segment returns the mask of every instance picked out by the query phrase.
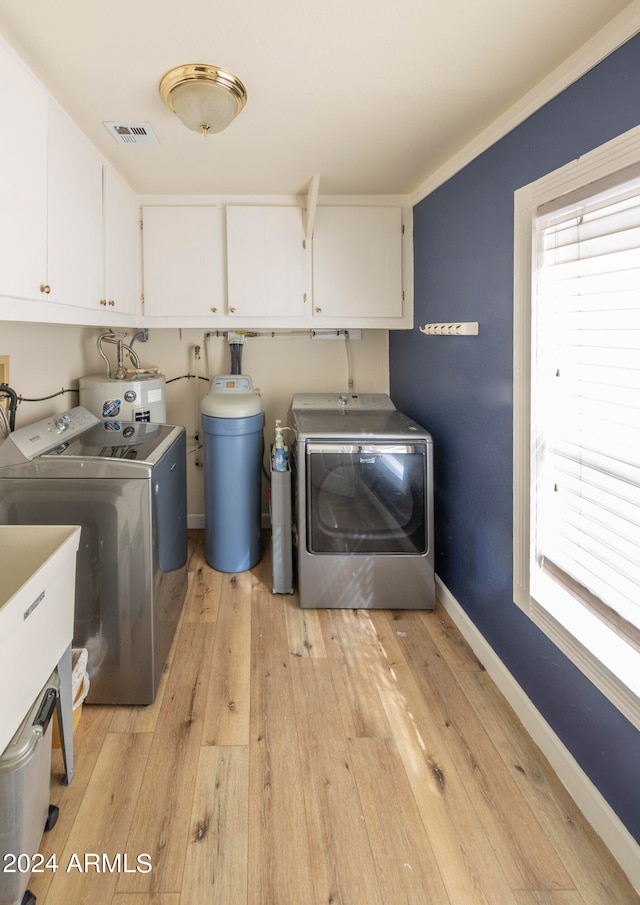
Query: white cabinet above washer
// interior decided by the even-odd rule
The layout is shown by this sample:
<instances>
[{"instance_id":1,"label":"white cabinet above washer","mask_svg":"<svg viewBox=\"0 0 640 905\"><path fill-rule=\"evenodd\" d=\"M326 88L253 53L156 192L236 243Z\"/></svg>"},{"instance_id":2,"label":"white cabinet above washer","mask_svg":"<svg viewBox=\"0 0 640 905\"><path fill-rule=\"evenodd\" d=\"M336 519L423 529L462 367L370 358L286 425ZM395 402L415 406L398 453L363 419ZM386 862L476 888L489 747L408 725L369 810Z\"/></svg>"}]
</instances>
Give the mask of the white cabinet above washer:
<instances>
[{"instance_id":1,"label":"white cabinet above washer","mask_svg":"<svg viewBox=\"0 0 640 905\"><path fill-rule=\"evenodd\" d=\"M169 317L182 320L192 318L217 318L224 312L224 294L221 209L217 206L168 206L142 206L143 275L144 313L146 317Z\"/></svg>"},{"instance_id":2,"label":"white cabinet above washer","mask_svg":"<svg viewBox=\"0 0 640 905\"><path fill-rule=\"evenodd\" d=\"M139 211L137 197L123 182L116 198L126 200L126 215L114 214L122 205L112 205L113 194L109 187L118 181L94 146L0 38L0 113L7 139L0 147L0 320L82 324L114 322L116 314L134 315L139 288ZM127 294L109 289L126 274ZM113 255L115 245L123 249L122 255ZM103 171L107 190L103 198ZM137 276L130 279L131 268Z\"/></svg>"},{"instance_id":3,"label":"white cabinet above washer","mask_svg":"<svg viewBox=\"0 0 640 905\"><path fill-rule=\"evenodd\" d=\"M103 174L104 282L99 304L116 314L136 314L139 310L140 282L139 225L140 214L136 196L118 175L105 165Z\"/></svg>"},{"instance_id":4,"label":"white cabinet above washer","mask_svg":"<svg viewBox=\"0 0 640 905\"><path fill-rule=\"evenodd\" d=\"M50 103L48 118L47 149L48 173L47 200L47 259L39 278L42 297L51 302L81 307L96 305L102 291L103 275L102 231L102 162L88 142L71 121L58 107Z\"/></svg>"},{"instance_id":5,"label":"white cabinet above washer","mask_svg":"<svg viewBox=\"0 0 640 905\"><path fill-rule=\"evenodd\" d=\"M20 299L37 297L39 276L46 265L47 143L47 93L5 44L0 41L0 115L2 119L3 139L0 145L0 294Z\"/></svg>"}]
</instances>

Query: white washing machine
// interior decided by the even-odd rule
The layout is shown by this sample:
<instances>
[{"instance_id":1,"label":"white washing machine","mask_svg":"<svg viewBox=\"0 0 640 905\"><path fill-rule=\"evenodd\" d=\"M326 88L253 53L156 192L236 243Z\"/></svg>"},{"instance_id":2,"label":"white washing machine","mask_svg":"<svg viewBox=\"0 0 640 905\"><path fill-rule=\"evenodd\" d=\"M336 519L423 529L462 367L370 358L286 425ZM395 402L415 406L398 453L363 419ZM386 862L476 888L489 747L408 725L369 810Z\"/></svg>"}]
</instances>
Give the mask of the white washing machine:
<instances>
[{"instance_id":1,"label":"white washing machine","mask_svg":"<svg viewBox=\"0 0 640 905\"><path fill-rule=\"evenodd\" d=\"M161 424L166 423L165 376L154 372L148 375L129 372L124 379L108 378L103 375L94 375L84 376L79 379L79 404L101 419L116 419L134 422L149 422Z\"/></svg>"}]
</instances>

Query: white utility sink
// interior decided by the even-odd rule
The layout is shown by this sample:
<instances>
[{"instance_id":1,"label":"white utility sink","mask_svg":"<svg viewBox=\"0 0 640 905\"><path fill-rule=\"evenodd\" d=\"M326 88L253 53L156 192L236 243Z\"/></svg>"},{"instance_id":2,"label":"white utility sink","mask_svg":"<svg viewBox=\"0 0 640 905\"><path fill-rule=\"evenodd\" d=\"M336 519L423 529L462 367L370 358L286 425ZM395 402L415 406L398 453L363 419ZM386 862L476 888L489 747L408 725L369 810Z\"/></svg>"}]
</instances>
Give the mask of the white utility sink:
<instances>
[{"instance_id":1,"label":"white utility sink","mask_svg":"<svg viewBox=\"0 0 640 905\"><path fill-rule=\"evenodd\" d=\"M0 526L0 755L4 751L40 692L71 643L73 639L76 555L80 538L80 528L76 526L11 526Z\"/></svg>"}]
</instances>

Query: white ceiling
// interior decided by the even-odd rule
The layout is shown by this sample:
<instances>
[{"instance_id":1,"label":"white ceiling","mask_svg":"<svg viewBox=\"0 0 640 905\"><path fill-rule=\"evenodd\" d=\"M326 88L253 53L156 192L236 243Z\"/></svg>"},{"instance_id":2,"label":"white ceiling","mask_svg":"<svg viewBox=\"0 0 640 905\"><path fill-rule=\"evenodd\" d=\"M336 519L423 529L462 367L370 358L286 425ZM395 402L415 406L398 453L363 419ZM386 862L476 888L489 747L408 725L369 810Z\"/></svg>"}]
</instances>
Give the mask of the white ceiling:
<instances>
[{"instance_id":1,"label":"white ceiling","mask_svg":"<svg viewBox=\"0 0 640 905\"><path fill-rule=\"evenodd\" d=\"M319 174L322 194L408 194L624 9L629 0L343 0L136 0L0 0L0 31L105 156L139 193L286 194L301 192L314 174ZM240 77L249 92L246 108L225 132L204 138L186 129L161 101L157 85L166 70L183 63L210 63L229 69ZM119 146L101 123L105 121L150 122L161 146Z\"/></svg>"}]
</instances>

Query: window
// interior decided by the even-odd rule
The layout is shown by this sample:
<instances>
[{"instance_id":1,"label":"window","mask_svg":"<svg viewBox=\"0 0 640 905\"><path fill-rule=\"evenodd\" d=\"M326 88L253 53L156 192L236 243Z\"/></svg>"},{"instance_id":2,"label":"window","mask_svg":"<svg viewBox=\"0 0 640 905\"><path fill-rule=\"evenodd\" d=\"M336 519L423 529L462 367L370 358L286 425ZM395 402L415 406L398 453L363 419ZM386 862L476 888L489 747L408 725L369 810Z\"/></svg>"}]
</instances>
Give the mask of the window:
<instances>
[{"instance_id":1,"label":"window","mask_svg":"<svg viewBox=\"0 0 640 905\"><path fill-rule=\"evenodd\" d=\"M514 599L634 723L640 727L640 162L640 130L636 130L516 193L514 367Z\"/></svg>"}]
</instances>

